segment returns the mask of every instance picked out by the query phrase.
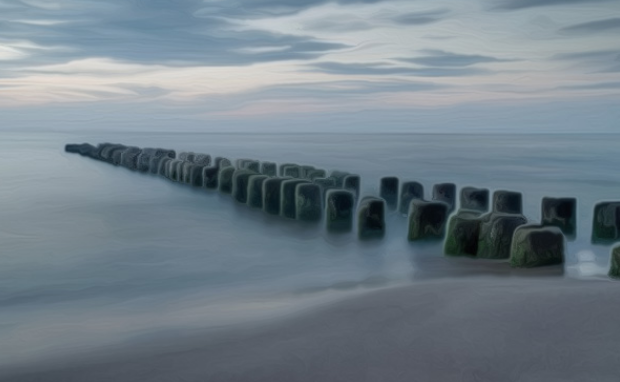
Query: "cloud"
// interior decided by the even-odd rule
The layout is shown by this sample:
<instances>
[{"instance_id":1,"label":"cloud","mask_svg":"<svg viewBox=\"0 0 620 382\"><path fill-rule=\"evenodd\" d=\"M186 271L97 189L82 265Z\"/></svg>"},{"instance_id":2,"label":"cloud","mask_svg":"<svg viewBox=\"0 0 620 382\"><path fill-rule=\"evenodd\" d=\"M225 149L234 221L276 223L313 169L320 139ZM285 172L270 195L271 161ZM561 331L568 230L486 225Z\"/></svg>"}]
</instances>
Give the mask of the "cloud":
<instances>
[{"instance_id":1,"label":"cloud","mask_svg":"<svg viewBox=\"0 0 620 382\"><path fill-rule=\"evenodd\" d=\"M192 100L192 104L200 105L202 111L206 113L227 114L248 113L252 114L285 113L292 107L297 110L307 110L322 111L345 107L361 108L369 104L377 105L377 95L380 94L383 101L396 94L411 93L421 93L450 88L451 86L420 81L396 80L341 80L341 81L307 83L297 83L273 85L232 94L206 94Z\"/></svg>"},{"instance_id":2,"label":"cloud","mask_svg":"<svg viewBox=\"0 0 620 382\"><path fill-rule=\"evenodd\" d=\"M575 62L582 67L588 69L590 73L607 73L620 71L620 49L616 50L602 50L579 52L562 53L552 56L551 60ZM593 71L591 70L598 68L600 68Z\"/></svg>"},{"instance_id":3,"label":"cloud","mask_svg":"<svg viewBox=\"0 0 620 382\"><path fill-rule=\"evenodd\" d=\"M421 36L423 37L430 40L449 40L457 38L457 36L436 35L435 35L424 35L426 36Z\"/></svg>"},{"instance_id":4,"label":"cloud","mask_svg":"<svg viewBox=\"0 0 620 382\"><path fill-rule=\"evenodd\" d=\"M485 69L473 68L415 68L400 66L393 66L380 63L369 64L328 62L323 62L309 66L314 71L318 71L331 74L352 75L397 75L408 76L431 77L455 77L488 74L493 72Z\"/></svg>"},{"instance_id":5,"label":"cloud","mask_svg":"<svg viewBox=\"0 0 620 382\"><path fill-rule=\"evenodd\" d=\"M352 13L329 16L322 15L322 17L318 19L304 23L304 28L323 32L327 31L334 32L350 32L374 29L378 27L393 27L395 23L398 26L411 26L431 24L446 19L451 10L446 9L439 9L435 10L403 13L390 10L383 10L372 14L372 17L364 18Z\"/></svg>"},{"instance_id":6,"label":"cloud","mask_svg":"<svg viewBox=\"0 0 620 382\"><path fill-rule=\"evenodd\" d=\"M615 0L492 0L492 9L501 10L518 10L527 8L549 6L558 6L574 4L581 4L579 3L587 4L607 2L613 1Z\"/></svg>"},{"instance_id":7,"label":"cloud","mask_svg":"<svg viewBox=\"0 0 620 382\"><path fill-rule=\"evenodd\" d=\"M17 3L0 13L0 23L3 27L3 38L12 41L25 40L41 46L62 48L40 54L30 54L20 59L29 63L48 64L92 57L99 57L146 64L161 63L180 66L195 65L245 65L270 61L314 59L328 52L349 47L338 42L318 40L312 37L272 33L262 30L240 30L239 24L248 13L277 6L282 2L270 1L242 1L231 7L230 3L219 1L208 3L198 0L170 1L111 0L104 2L89 0L60 0L56 3L62 12L25 3ZM291 3L297 9L325 2L305 0ZM39 22L33 23L15 22L23 19L25 15ZM16 62L21 58L15 53L11 53L11 58ZM379 0L356 0L355 2L375 2ZM230 18L223 18L220 14L228 14ZM354 0L341 0L343 4ZM251 54L247 53L252 49L256 51Z\"/></svg>"},{"instance_id":8,"label":"cloud","mask_svg":"<svg viewBox=\"0 0 620 382\"><path fill-rule=\"evenodd\" d=\"M133 95L152 99L164 96L170 94L170 90L166 89L156 86L147 86L132 84L126 84L120 83L115 85L116 87L130 91Z\"/></svg>"},{"instance_id":9,"label":"cloud","mask_svg":"<svg viewBox=\"0 0 620 382\"><path fill-rule=\"evenodd\" d=\"M409 58L401 58L397 60L401 61L408 62L426 66L445 67L462 67L469 66L481 63L506 62L511 61L490 56L478 55L471 55L459 54L438 50L424 50L424 52L428 54L425 56Z\"/></svg>"},{"instance_id":10,"label":"cloud","mask_svg":"<svg viewBox=\"0 0 620 382\"><path fill-rule=\"evenodd\" d=\"M620 82L605 82L603 83L584 84L580 85L569 85L557 87L556 89L561 90L620 90Z\"/></svg>"},{"instance_id":11,"label":"cloud","mask_svg":"<svg viewBox=\"0 0 620 382\"><path fill-rule=\"evenodd\" d=\"M344 80L340 81L286 84L263 87L254 91L242 93L246 95L257 95L261 98L294 98L309 97L326 98L324 97L336 98L344 96L350 97L361 96L378 93L391 93L427 91L447 88L448 86L429 82L409 81L378 81L350 80ZM237 94L230 97L240 97Z\"/></svg>"},{"instance_id":12,"label":"cloud","mask_svg":"<svg viewBox=\"0 0 620 382\"><path fill-rule=\"evenodd\" d=\"M352 32L373 29L375 26L367 21L359 19L355 20L342 20L342 18L325 18L323 19L305 23L305 29L321 31L336 32Z\"/></svg>"},{"instance_id":13,"label":"cloud","mask_svg":"<svg viewBox=\"0 0 620 382\"><path fill-rule=\"evenodd\" d=\"M608 18L610 19L605 19L577 24L562 28L559 32L572 34L573 33L591 33L620 30L620 18Z\"/></svg>"},{"instance_id":14,"label":"cloud","mask_svg":"<svg viewBox=\"0 0 620 382\"><path fill-rule=\"evenodd\" d=\"M616 64L601 71L598 73L613 73L620 72L620 63L618 64Z\"/></svg>"},{"instance_id":15,"label":"cloud","mask_svg":"<svg viewBox=\"0 0 620 382\"><path fill-rule=\"evenodd\" d=\"M552 58L554 60L594 60L620 58L620 49L616 50L602 50L579 52L572 52L555 54Z\"/></svg>"},{"instance_id":16,"label":"cloud","mask_svg":"<svg viewBox=\"0 0 620 382\"><path fill-rule=\"evenodd\" d=\"M227 0L217 0L213 2L219 5L229 3L235 4L234 8L249 14L261 13L266 14L280 14L278 15L296 13L302 10L328 3L335 3L343 5L362 4L372 4L382 2L387 0L290 0L286 1L278 0L239 0L235 1Z\"/></svg>"},{"instance_id":17,"label":"cloud","mask_svg":"<svg viewBox=\"0 0 620 382\"><path fill-rule=\"evenodd\" d=\"M444 9L439 9L439 10L420 12L416 12L406 13L393 17L392 20L398 24L407 25L424 25L434 23L443 20L450 10Z\"/></svg>"}]
</instances>

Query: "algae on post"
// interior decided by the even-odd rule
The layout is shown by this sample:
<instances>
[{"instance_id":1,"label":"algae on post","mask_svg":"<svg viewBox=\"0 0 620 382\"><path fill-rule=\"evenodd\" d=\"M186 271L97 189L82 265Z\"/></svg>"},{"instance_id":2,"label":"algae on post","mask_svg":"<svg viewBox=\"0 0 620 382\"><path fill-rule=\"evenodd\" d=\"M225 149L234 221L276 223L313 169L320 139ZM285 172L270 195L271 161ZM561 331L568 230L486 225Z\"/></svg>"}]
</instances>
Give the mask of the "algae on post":
<instances>
[{"instance_id":1,"label":"algae on post","mask_svg":"<svg viewBox=\"0 0 620 382\"><path fill-rule=\"evenodd\" d=\"M564 261L564 237L560 229L556 227L546 227L545 226L522 226L516 229L511 245L510 256L510 264L514 267L529 268L542 266L562 264Z\"/></svg>"}]
</instances>

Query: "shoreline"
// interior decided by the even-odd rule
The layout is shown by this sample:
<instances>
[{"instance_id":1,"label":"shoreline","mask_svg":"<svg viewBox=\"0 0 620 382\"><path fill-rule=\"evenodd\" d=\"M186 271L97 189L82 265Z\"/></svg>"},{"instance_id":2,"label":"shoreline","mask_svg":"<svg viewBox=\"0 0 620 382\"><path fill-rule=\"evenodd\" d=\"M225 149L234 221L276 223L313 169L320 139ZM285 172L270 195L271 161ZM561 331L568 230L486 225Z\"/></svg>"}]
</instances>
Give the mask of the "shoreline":
<instances>
[{"instance_id":1,"label":"shoreline","mask_svg":"<svg viewBox=\"0 0 620 382\"><path fill-rule=\"evenodd\" d=\"M578 381L615 381L620 371L620 333L617 329L617 319L620 315L620 285L610 280L580 280L551 277L500 277L489 275L414 281L411 285L386 287L327 302L281 316L273 320L265 319L246 325L185 334L94 352L75 363L56 361L54 366L44 363L10 367L0 373L0 381L132 381L147 380L170 381L182 380L189 381L215 380L234 381L440 380L445 381L547 381L551 380Z\"/></svg>"}]
</instances>

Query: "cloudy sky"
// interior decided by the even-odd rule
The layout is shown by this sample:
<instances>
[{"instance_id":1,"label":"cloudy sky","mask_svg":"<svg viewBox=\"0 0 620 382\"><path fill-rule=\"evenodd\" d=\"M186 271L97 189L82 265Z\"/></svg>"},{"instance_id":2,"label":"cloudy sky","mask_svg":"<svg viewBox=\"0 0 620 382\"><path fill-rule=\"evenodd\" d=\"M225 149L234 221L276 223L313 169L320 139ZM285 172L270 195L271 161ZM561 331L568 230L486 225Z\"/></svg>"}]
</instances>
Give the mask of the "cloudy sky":
<instances>
[{"instance_id":1,"label":"cloudy sky","mask_svg":"<svg viewBox=\"0 0 620 382\"><path fill-rule=\"evenodd\" d=\"M327 131L494 132L515 131L620 132L620 0L113 0L0 0L0 114L3 129L58 130L256 131Z\"/></svg>"}]
</instances>

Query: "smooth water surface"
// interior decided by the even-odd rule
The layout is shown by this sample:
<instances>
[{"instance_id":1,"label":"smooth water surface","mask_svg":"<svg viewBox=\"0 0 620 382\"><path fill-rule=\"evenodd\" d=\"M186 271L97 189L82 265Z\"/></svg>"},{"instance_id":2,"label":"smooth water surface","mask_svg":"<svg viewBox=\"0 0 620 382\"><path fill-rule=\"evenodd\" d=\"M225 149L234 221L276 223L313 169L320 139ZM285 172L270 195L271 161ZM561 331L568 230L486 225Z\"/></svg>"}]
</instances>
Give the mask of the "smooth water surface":
<instances>
[{"instance_id":1,"label":"smooth water surface","mask_svg":"<svg viewBox=\"0 0 620 382\"><path fill-rule=\"evenodd\" d=\"M361 174L363 195L377 195L380 177L390 175L423 183L427 199L435 182L454 182L459 186L473 186L521 191L524 195L524 214L534 222L540 218L540 201L543 196L573 196L578 198L578 238L567 246L566 277L604 277L609 263L609 247L589 244L593 205L599 200L620 200L620 162L615 135L366 135L154 134L75 135L2 133L0 141L0 343L0 366L115 344L164 332L218 328L233 323L281 315L343 293L409 282L425 277L468 277L459 267L485 272L483 261L443 258L440 245L415 246L407 243L405 218L394 213L388 216L388 233L382 241L361 244L354 234L328 236L322 227L269 216L241 205L220 193L177 184L155 175L137 173L62 151L66 142L115 142L143 147L162 147L221 156L307 164Z\"/></svg>"}]
</instances>

